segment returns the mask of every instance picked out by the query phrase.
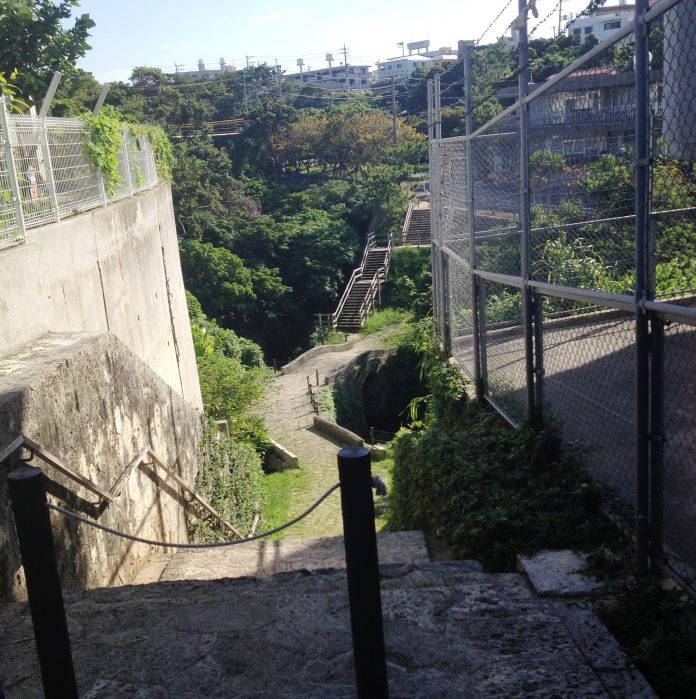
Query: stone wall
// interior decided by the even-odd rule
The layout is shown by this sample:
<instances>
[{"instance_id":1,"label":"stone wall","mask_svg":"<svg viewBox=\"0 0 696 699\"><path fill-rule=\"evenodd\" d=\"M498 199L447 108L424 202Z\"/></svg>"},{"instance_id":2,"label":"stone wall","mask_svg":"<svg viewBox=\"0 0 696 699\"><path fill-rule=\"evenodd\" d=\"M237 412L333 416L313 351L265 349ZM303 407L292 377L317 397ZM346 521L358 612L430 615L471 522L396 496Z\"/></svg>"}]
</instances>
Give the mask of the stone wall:
<instances>
[{"instance_id":1,"label":"stone wall","mask_svg":"<svg viewBox=\"0 0 696 699\"><path fill-rule=\"evenodd\" d=\"M170 187L164 183L147 192L28 232L26 244L0 251L0 357L7 355L48 332L110 331L144 362L192 405L201 408L202 404L181 271Z\"/></svg>"},{"instance_id":2,"label":"stone wall","mask_svg":"<svg viewBox=\"0 0 696 699\"><path fill-rule=\"evenodd\" d=\"M135 455L149 442L158 458L192 484L196 473L196 448L200 433L200 416L197 410L111 333L66 333L45 335L0 361L0 445L7 444L20 433L34 440L70 467L108 491ZM143 537L186 542L185 503L181 489L153 466L143 466L134 470L120 496L106 507L96 508L98 497L35 458L31 463L41 467L49 480L51 500L81 514L97 518L100 523ZM150 552L150 546L130 542L71 521L67 523L62 515L51 513L61 576L66 586L95 587L129 583ZM17 453L0 466L0 587L4 597L17 598L24 593L14 536L11 531L5 475L20 464Z\"/></svg>"}]
</instances>

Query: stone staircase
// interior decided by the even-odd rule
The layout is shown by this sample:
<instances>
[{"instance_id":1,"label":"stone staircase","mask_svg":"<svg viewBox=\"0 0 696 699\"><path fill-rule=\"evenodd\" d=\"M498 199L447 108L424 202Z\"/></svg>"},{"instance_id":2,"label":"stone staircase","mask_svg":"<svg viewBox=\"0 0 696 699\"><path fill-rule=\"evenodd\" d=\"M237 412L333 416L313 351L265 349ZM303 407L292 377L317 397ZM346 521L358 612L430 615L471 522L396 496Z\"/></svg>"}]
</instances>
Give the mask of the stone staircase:
<instances>
[{"instance_id":1,"label":"stone staircase","mask_svg":"<svg viewBox=\"0 0 696 699\"><path fill-rule=\"evenodd\" d=\"M86 699L140 697L251 697L269 699L336 699L356 697L346 581L337 541L267 542L253 549L237 548L170 554L157 583L86 591L66 590L64 595L80 696ZM537 597L520 574L484 574L477 562L428 562L422 534L408 533L378 535L381 563L381 586L390 698L430 697L491 699L532 698L654 699L654 694L586 604ZM0 680L8 697L42 697L30 617L24 603L0 606ZM238 575L246 565L253 575Z\"/></svg>"},{"instance_id":2,"label":"stone staircase","mask_svg":"<svg viewBox=\"0 0 696 699\"><path fill-rule=\"evenodd\" d=\"M430 207L425 207L421 204L418 208L412 208L410 219L403 235L402 242L403 245L414 245L412 246L430 245L431 241L430 234Z\"/></svg>"},{"instance_id":3,"label":"stone staircase","mask_svg":"<svg viewBox=\"0 0 696 699\"><path fill-rule=\"evenodd\" d=\"M347 297L341 306L335 321L337 329L346 332L356 332L360 330L365 320L365 306L371 306L374 300L373 296L375 292L374 277L380 270L384 270L383 276L386 277L390 252L390 247L369 247L361 269L356 270L357 274L350 287Z\"/></svg>"}]
</instances>

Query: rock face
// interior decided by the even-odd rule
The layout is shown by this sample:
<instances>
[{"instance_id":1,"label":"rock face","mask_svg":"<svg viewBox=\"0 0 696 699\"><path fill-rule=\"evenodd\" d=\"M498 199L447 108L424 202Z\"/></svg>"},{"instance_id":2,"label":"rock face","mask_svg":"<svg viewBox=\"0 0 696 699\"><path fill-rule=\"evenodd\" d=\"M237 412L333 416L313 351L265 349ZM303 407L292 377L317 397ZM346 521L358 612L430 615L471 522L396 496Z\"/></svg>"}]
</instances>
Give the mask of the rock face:
<instances>
[{"instance_id":1,"label":"rock face","mask_svg":"<svg viewBox=\"0 0 696 699\"><path fill-rule=\"evenodd\" d=\"M302 571L266 577L171 583L66 593L66 605L80 694L84 698L179 697L263 697L279 699L347 698L356 696L345 574L341 571ZM382 566L382 594L390 697L524 699L553 697L598 699L653 698L653 693L594 615L582 608L534 597L519 575L483 575L477 564L458 562ZM8 697L42 697L28 613L23 605L12 604L0 610L0 674Z\"/></svg>"},{"instance_id":2,"label":"rock face","mask_svg":"<svg viewBox=\"0 0 696 699\"><path fill-rule=\"evenodd\" d=\"M371 427L390 432L396 432L407 418L404 412L412 398L425 393L420 381L417 360L408 350L375 350L361 354L329 378L336 391L337 419L342 426L366 438Z\"/></svg>"},{"instance_id":3,"label":"rock face","mask_svg":"<svg viewBox=\"0 0 696 699\"><path fill-rule=\"evenodd\" d=\"M199 412L110 333L67 333L47 335L0 360L0 445L5 445L22 433L59 458L66 465L108 492L135 455L148 443L160 460L191 484L196 477L196 451L200 430ZM145 537L175 541L186 541L185 501L177 484L164 482L165 475L154 466L142 466L133 470L120 495L112 503L99 506L98 497L36 458L31 462L43 469L48 481L50 500L111 527ZM129 583L150 552L150 547L125 541L65 519L54 513L52 519L62 581L67 586L91 587ZM4 599L23 597L23 584L14 537L10 534L9 505L0 509L0 590ZM6 474L20 465L17 452L2 464L0 483L0 501L7 504Z\"/></svg>"}]
</instances>

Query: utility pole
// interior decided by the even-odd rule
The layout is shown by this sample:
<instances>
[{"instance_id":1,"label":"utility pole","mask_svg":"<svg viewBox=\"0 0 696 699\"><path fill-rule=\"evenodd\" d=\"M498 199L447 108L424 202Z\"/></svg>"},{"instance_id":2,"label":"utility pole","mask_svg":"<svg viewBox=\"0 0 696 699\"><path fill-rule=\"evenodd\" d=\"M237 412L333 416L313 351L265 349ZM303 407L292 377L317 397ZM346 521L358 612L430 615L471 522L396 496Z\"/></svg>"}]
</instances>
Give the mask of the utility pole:
<instances>
[{"instance_id":1,"label":"utility pole","mask_svg":"<svg viewBox=\"0 0 696 699\"><path fill-rule=\"evenodd\" d=\"M347 90L349 89L348 84L348 51L346 46L344 42L344 48L341 50L344 56L344 68L346 88Z\"/></svg>"},{"instance_id":2,"label":"utility pole","mask_svg":"<svg viewBox=\"0 0 696 699\"><path fill-rule=\"evenodd\" d=\"M245 113L247 115L249 111L248 106L247 92L246 85L246 77L249 65L248 56L245 56L246 60L246 67L243 71L243 93Z\"/></svg>"},{"instance_id":3,"label":"utility pole","mask_svg":"<svg viewBox=\"0 0 696 699\"><path fill-rule=\"evenodd\" d=\"M277 59L275 59L276 72L277 76L278 95L281 100L283 95L282 90L281 73L280 66L278 63Z\"/></svg>"},{"instance_id":4,"label":"utility pole","mask_svg":"<svg viewBox=\"0 0 696 699\"><path fill-rule=\"evenodd\" d=\"M563 0L559 0L559 4L558 25L558 36L562 35L561 34L562 11L562 8Z\"/></svg>"},{"instance_id":5,"label":"utility pole","mask_svg":"<svg viewBox=\"0 0 696 699\"><path fill-rule=\"evenodd\" d=\"M392 144L395 145L397 144L397 121L396 104L395 81L394 77L392 75L391 79L392 93Z\"/></svg>"}]
</instances>

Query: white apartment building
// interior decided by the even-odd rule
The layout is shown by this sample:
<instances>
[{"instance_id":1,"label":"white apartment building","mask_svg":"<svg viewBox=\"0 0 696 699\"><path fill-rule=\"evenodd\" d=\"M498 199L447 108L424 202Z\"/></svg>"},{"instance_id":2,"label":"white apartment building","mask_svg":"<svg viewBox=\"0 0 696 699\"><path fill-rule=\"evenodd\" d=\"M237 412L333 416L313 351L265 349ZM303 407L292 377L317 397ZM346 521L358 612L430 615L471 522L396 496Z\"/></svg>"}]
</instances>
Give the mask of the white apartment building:
<instances>
[{"instance_id":1,"label":"white apartment building","mask_svg":"<svg viewBox=\"0 0 696 699\"><path fill-rule=\"evenodd\" d=\"M577 36L583 43L591 33L601 42L623 27L633 19L634 11L634 5L628 5L625 0L621 0L618 5L605 6L596 9L591 15L573 18L568 22L567 29L568 36Z\"/></svg>"},{"instance_id":2,"label":"white apartment building","mask_svg":"<svg viewBox=\"0 0 696 699\"><path fill-rule=\"evenodd\" d=\"M408 77L418 68L430 69L448 62L454 62L458 60L457 52L448 47L441 47L436 50L429 50L429 42L425 41L406 45L409 49L409 55L398 56L377 62L376 79L380 80L394 78ZM427 50L417 53L412 53L413 47L424 48Z\"/></svg>"},{"instance_id":3,"label":"white apartment building","mask_svg":"<svg viewBox=\"0 0 696 699\"><path fill-rule=\"evenodd\" d=\"M313 70L304 70L297 73L285 74L284 78L299 85L309 84L324 88L330 92L342 91L363 90L369 89L371 78L368 65L339 65Z\"/></svg>"}]
</instances>

